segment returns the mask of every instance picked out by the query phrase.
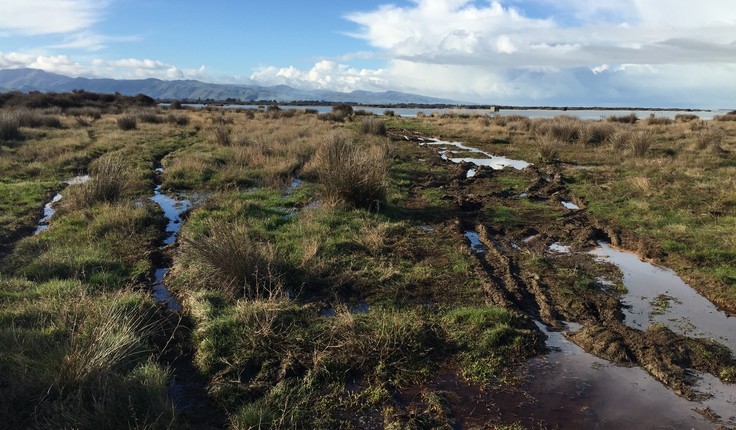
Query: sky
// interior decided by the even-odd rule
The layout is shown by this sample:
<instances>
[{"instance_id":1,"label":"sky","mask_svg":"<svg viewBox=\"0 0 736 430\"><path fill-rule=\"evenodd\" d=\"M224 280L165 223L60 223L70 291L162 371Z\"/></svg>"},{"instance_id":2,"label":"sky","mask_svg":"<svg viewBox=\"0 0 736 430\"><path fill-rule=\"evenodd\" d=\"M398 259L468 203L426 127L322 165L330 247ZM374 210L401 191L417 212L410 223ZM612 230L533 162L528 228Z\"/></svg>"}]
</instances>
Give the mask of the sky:
<instances>
[{"instance_id":1,"label":"sky","mask_svg":"<svg viewBox=\"0 0 736 430\"><path fill-rule=\"evenodd\" d=\"M125 78L195 79L207 82L270 85L283 84L306 89L399 91L476 103L524 105L736 108L736 0L339 0L218 1L184 0L0 0L0 69L30 67L71 76Z\"/></svg>"}]
</instances>

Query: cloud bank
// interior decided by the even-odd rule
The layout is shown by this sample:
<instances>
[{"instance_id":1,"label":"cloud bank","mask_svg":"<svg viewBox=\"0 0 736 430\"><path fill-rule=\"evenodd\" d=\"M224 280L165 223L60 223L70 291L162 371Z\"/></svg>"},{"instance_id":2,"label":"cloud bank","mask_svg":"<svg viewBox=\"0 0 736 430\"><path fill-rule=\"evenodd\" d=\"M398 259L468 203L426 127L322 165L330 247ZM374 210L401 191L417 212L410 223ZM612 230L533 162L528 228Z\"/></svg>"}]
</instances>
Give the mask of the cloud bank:
<instances>
[{"instance_id":1,"label":"cloud bank","mask_svg":"<svg viewBox=\"0 0 736 430\"><path fill-rule=\"evenodd\" d=\"M591 2L586 0L486 1L454 0L416 0L409 6L384 5L370 11L352 13L346 17L360 28L350 35L362 39L388 59L387 68L356 71L341 65L304 71L272 68L259 70L252 78L263 81L278 80L288 71L291 85L311 86L337 79L344 81L348 69L352 88L374 86L377 76L393 88L464 100L500 103L611 104L652 102L660 104L699 105L706 103L731 103L736 93L736 81L728 76L736 70L736 9L731 0L606 0Z\"/></svg>"}]
</instances>

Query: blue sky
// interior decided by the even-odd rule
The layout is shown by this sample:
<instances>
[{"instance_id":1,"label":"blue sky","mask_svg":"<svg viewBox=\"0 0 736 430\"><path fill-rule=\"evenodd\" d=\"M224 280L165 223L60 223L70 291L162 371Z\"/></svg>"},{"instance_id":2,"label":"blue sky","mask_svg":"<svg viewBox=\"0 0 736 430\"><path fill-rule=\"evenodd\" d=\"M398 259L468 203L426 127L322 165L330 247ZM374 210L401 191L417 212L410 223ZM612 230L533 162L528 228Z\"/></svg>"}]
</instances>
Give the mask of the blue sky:
<instances>
[{"instance_id":1,"label":"blue sky","mask_svg":"<svg viewBox=\"0 0 736 430\"><path fill-rule=\"evenodd\" d=\"M331 0L229 1L206 2L189 0L0 0L0 68L32 67L73 76L128 78L195 79L212 82L275 85L350 91L356 89L376 91L394 90L474 102L525 105L564 105L736 107L736 3L732 0L478 0Z\"/></svg>"}]
</instances>

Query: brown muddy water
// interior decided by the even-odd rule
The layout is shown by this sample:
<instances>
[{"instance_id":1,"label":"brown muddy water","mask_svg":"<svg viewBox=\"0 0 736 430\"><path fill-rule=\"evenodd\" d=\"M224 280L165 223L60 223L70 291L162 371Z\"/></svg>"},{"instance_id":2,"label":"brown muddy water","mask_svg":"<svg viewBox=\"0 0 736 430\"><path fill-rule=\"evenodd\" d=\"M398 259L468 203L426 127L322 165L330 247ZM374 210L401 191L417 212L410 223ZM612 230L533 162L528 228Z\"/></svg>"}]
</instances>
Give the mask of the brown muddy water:
<instances>
[{"instance_id":1,"label":"brown muddy water","mask_svg":"<svg viewBox=\"0 0 736 430\"><path fill-rule=\"evenodd\" d=\"M619 366L587 352L573 343L563 333L551 331L539 321L534 322L548 337L546 344L550 351L547 355L530 360L525 367L523 379L519 385L492 392L491 413L504 423L519 423L526 428L599 429L710 429L736 426L736 385L723 383L712 375L691 371L699 401L692 401L680 397L641 368ZM736 351L736 318L730 318L679 278L674 272L642 261L634 254L615 250L603 243L591 253L617 266L623 273L623 282L628 291L622 298L626 325L644 331L652 323L663 324L675 332L688 336L713 339ZM441 159L456 163L468 162L480 166L489 166L495 169L510 167L522 169L529 165L526 161L502 159L463 144L433 139L420 144L438 146ZM571 247L556 242L548 248L551 254L570 254ZM477 231L466 231L465 236L474 252L479 253ZM579 205L562 199L561 204L570 211L580 210ZM460 152L478 154L480 158L452 157ZM572 332L580 328L568 323L568 329ZM471 168L467 173L468 178L474 176L476 171ZM534 239L533 235L522 240L523 245Z\"/></svg>"},{"instance_id":2,"label":"brown muddy water","mask_svg":"<svg viewBox=\"0 0 736 430\"><path fill-rule=\"evenodd\" d=\"M496 412L501 421L507 423L519 423L528 428L593 429L713 429L714 424L694 409L709 407L720 414L726 424L736 424L735 417L726 415L736 413L736 407L730 403L730 409L724 409L723 402L692 402L678 396L639 367L621 367L588 353L568 340L562 333L549 331L543 324L537 322L538 327L548 336L547 345L552 351L546 355L529 361L523 383L513 389L493 393Z\"/></svg>"},{"instance_id":3,"label":"brown muddy water","mask_svg":"<svg viewBox=\"0 0 736 430\"><path fill-rule=\"evenodd\" d=\"M713 339L727 346L736 354L736 319L717 309L714 305L685 282L672 271L641 260L633 253L616 250L604 242L591 252L601 260L615 264L623 273L623 282L628 291L622 299L625 322L630 327L643 330L655 323L665 325L674 332L691 337Z\"/></svg>"}]
</instances>

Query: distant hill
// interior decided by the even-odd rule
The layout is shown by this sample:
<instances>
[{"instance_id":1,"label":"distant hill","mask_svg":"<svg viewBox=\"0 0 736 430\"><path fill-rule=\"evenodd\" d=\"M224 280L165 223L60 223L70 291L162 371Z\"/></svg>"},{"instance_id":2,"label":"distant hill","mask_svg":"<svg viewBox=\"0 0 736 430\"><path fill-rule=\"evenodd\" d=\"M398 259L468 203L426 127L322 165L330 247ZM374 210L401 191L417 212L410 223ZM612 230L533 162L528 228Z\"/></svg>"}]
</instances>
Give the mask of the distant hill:
<instances>
[{"instance_id":1,"label":"distant hill","mask_svg":"<svg viewBox=\"0 0 736 430\"><path fill-rule=\"evenodd\" d=\"M269 86L212 84L194 80L177 80L169 81L157 79L124 80L108 79L73 78L66 76L35 69L0 69L0 91L18 91L67 92L77 89L99 93L119 93L125 95L144 94L156 99L199 100L215 100L238 99L242 101L267 100L275 100L281 102L290 102L306 100L332 102L351 102L363 104L455 104L456 102L449 100L391 91L384 92L354 91L349 93L321 90L306 90L296 89L285 85Z\"/></svg>"}]
</instances>

